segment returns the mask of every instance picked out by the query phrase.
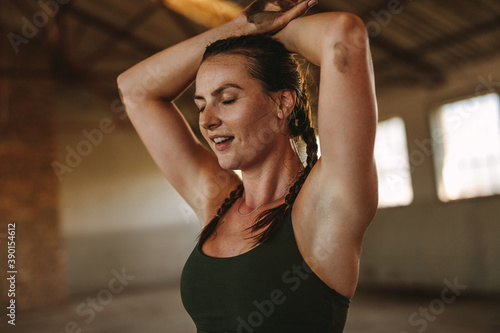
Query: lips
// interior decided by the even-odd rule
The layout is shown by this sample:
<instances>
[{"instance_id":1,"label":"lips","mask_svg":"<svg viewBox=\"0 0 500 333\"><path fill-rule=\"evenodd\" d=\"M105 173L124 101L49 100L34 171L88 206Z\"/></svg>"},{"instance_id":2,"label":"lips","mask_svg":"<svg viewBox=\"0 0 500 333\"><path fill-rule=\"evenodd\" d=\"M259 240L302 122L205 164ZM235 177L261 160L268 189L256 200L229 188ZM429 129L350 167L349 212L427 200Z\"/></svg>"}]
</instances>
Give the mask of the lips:
<instances>
[{"instance_id":1,"label":"lips","mask_svg":"<svg viewBox=\"0 0 500 333\"><path fill-rule=\"evenodd\" d=\"M211 137L211 139L214 143L215 144L215 148L219 151L222 151L228 148L234 139L234 137L232 136L215 136Z\"/></svg>"}]
</instances>

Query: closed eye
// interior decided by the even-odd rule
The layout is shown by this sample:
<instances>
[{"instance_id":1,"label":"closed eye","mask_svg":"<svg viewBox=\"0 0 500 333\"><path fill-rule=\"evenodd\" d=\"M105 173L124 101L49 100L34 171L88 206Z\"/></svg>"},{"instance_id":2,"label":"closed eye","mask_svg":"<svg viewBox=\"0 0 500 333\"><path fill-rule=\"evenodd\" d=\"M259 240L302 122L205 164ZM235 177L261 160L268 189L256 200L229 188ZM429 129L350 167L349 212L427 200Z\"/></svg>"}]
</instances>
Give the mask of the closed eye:
<instances>
[{"instance_id":1,"label":"closed eye","mask_svg":"<svg viewBox=\"0 0 500 333\"><path fill-rule=\"evenodd\" d=\"M237 99L229 99L231 100L227 100L223 101L223 104L226 105L234 103L236 100Z\"/></svg>"}]
</instances>

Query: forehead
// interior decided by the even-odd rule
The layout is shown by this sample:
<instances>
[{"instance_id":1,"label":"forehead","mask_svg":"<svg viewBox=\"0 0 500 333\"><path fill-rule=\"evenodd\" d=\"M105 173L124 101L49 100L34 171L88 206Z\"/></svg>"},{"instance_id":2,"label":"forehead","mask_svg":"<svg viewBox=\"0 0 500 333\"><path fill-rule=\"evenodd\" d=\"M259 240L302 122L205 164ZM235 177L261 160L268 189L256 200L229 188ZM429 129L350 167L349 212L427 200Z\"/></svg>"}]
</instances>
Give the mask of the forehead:
<instances>
[{"instance_id":1,"label":"forehead","mask_svg":"<svg viewBox=\"0 0 500 333\"><path fill-rule=\"evenodd\" d=\"M203 89L221 85L228 82L243 83L250 80L254 81L250 75L247 68L249 60L247 57L237 54L221 54L209 58L202 63L196 75L196 89Z\"/></svg>"}]
</instances>

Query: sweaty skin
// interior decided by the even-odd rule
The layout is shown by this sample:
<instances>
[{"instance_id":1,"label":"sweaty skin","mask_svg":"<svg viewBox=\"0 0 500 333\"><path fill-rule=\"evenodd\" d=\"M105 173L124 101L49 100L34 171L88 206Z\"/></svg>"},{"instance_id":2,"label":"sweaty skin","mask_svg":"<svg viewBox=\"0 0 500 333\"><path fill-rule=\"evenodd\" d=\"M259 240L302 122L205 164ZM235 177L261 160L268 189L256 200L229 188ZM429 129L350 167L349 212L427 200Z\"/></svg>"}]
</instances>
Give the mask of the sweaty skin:
<instances>
[{"instance_id":1,"label":"sweaty skin","mask_svg":"<svg viewBox=\"0 0 500 333\"><path fill-rule=\"evenodd\" d=\"M344 73L348 70L349 66L349 55L347 49L343 43L341 42L337 42L334 46L334 63L336 68L339 72Z\"/></svg>"}]
</instances>

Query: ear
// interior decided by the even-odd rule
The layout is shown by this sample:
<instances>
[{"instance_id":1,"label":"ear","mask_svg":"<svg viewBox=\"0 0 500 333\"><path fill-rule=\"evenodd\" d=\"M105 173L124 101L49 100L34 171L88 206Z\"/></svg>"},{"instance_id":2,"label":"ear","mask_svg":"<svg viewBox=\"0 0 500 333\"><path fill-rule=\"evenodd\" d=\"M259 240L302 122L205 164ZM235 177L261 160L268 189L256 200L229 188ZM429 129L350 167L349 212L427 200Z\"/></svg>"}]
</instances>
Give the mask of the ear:
<instances>
[{"instance_id":1,"label":"ear","mask_svg":"<svg viewBox=\"0 0 500 333\"><path fill-rule=\"evenodd\" d=\"M278 92L279 93L277 97L278 97L279 107L281 111L282 112L278 112L278 117L281 119L287 119L288 117L292 112L294 108L296 100L296 94L295 90L291 89L283 89Z\"/></svg>"}]
</instances>

